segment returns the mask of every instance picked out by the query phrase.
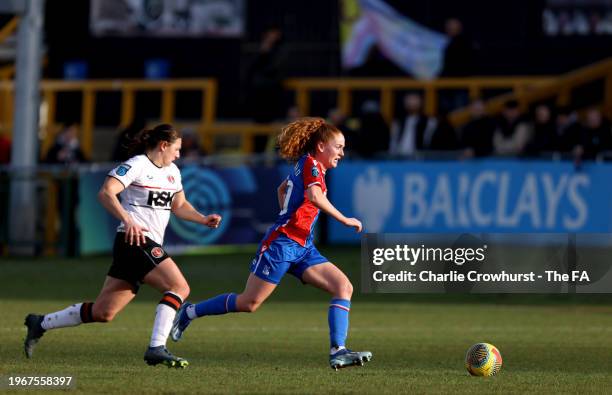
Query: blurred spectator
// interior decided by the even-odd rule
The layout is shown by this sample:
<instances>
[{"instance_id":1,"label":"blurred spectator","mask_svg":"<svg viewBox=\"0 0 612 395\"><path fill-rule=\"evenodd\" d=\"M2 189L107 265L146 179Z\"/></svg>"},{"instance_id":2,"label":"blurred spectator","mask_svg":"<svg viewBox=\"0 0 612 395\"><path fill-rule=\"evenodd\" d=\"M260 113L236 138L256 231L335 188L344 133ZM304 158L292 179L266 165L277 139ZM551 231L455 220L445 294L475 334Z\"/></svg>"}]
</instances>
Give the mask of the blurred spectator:
<instances>
[{"instance_id":1,"label":"blurred spectator","mask_svg":"<svg viewBox=\"0 0 612 395\"><path fill-rule=\"evenodd\" d=\"M119 132L113 151L112 155L111 160L117 162L121 162L125 161L130 158L130 145L137 133L138 133L145 128L146 124L145 120L142 118L137 118L132 121L132 123L125 128Z\"/></svg>"},{"instance_id":2,"label":"blurred spectator","mask_svg":"<svg viewBox=\"0 0 612 395\"><path fill-rule=\"evenodd\" d=\"M273 28L264 32L260 45L259 52L253 62L248 69L246 78L247 90L246 105L252 119L258 123L269 123L284 116L283 101L284 93L282 83L284 76L283 64L284 60L282 52L282 33L279 29Z\"/></svg>"},{"instance_id":3,"label":"blurred spectator","mask_svg":"<svg viewBox=\"0 0 612 395\"><path fill-rule=\"evenodd\" d=\"M359 147L358 151L361 156L368 158L378 154L388 152L390 137L388 125L380 111L379 105L376 101L370 100L363 103L361 107L361 113L359 119L359 128L358 135Z\"/></svg>"},{"instance_id":4,"label":"blurred spectator","mask_svg":"<svg viewBox=\"0 0 612 395\"><path fill-rule=\"evenodd\" d=\"M568 107L558 107L555 119L555 150L559 152L571 152L581 143L581 128L577 120L576 114Z\"/></svg>"},{"instance_id":5,"label":"blurred spectator","mask_svg":"<svg viewBox=\"0 0 612 395\"><path fill-rule=\"evenodd\" d=\"M205 152L201 149L198 136L194 130L190 129L182 129L182 141L180 155L183 163L196 162L204 156Z\"/></svg>"},{"instance_id":6,"label":"blurred spectator","mask_svg":"<svg viewBox=\"0 0 612 395\"><path fill-rule=\"evenodd\" d=\"M437 126L431 135L424 135L423 149L435 151L450 151L457 150L459 147L457 135L456 131L450 122L446 113L441 113L437 118Z\"/></svg>"},{"instance_id":7,"label":"blurred spectator","mask_svg":"<svg viewBox=\"0 0 612 395\"><path fill-rule=\"evenodd\" d=\"M526 153L531 156L539 156L545 153L557 151L557 145L556 126L553 121L552 117L551 110L546 104L541 104L536 107L534 112L533 129L531 140L526 147Z\"/></svg>"},{"instance_id":8,"label":"blurred spectator","mask_svg":"<svg viewBox=\"0 0 612 395\"><path fill-rule=\"evenodd\" d=\"M448 18L445 23L445 32L449 38L449 42L444 52L444 58L442 70L440 74L441 77L465 77L473 74L473 45L470 39L464 34L462 22L456 18Z\"/></svg>"},{"instance_id":9,"label":"blurred spectator","mask_svg":"<svg viewBox=\"0 0 612 395\"><path fill-rule=\"evenodd\" d=\"M11 146L11 142L6 136L2 135L0 135L0 164L7 164L10 162Z\"/></svg>"},{"instance_id":10,"label":"blurred spectator","mask_svg":"<svg viewBox=\"0 0 612 395\"><path fill-rule=\"evenodd\" d=\"M348 126L347 122L348 118L340 109L336 108L332 108L328 114L328 118L329 122L337 128L344 134L345 140L345 150L348 155L350 155L354 153L358 153L360 145L359 137L356 131Z\"/></svg>"},{"instance_id":11,"label":"blurred spectator","mask_svg":"<svg viewBox=\"0 0 612 395\"><path fill-rule=\"evenodd\" d=\"M595 159L597 155L603 152L612 150L612 132L610 122L603 118L601 111L596 108L591 108L586 113L583 124L581 142L576 149L575 153L578 159L591 160Z\"/></svg>"},{"instance_id":12,"label":"blurred spectator","mask_svg":"<svg viewBox=\"0 0 612 395\"><path fill-rule=\"evenodd\" d=\"M449 42L444 51L442 70L438 76L443 78L462 77L470 76L474 74L473 58L474 54L473 44L469 38L464 34L462 22L456 18L448 18L445 23L445 32L449 39ZM469 103L469 98L466 90L456 90L441 91L439 95L440 110L447 113L465 106Z\"/></svg>"},{"instance_id":13,"label":"blurred spectator","mask_svg":"<svg viewBox=\"0 0 612 395\"><path fill-rule=\"evenodd\" d=\"M404 98L404 108L406 115L395 120L391 128L390 153L396 155L408 156L413 155L416 151L424 148L423 141L430 141L430 137L434 132L437 127L437 121L425 115L423 111L422 99L420 95L415 93L409 93Z\"/></svg>"},{"instance_id":14,"label":"blurred spectator","mask_svg":"<svg viewBox=\"0 0 612 395\"><path fill-rule=\"evenodd\" d=\"M493 137L495 132L496 126L494 119L488 116L485 111L485 107L483 101L479 99L472 102L470 107L471 119L463 128L461 134L461 145L464 150L462 154L462 158L482 157L491 155L493 152Z\"/></svg>"},{"instance_id":15,"label":"blurred spectator","mask_svg":"<svg viewBox=\"0 0 612 395\"><path fill-rule=\"evenodd\" d=\"M498 121L493 140L495 154L505 156L519 156L524 153L526 146L530 139L531 133L531 127L525 120L521 114L518 102L514 100L510 100L505 105L501 116Z\"/></svg>"},{"instance_id":16,"label":"blurred spectator","mask_svg":"<svg viewBox=\"0 0 612 395\"><path fill-rule=\"evenodd\" d=\"M54 144L47 153L44 162L51 164L64 164L68 165L87 161L80 147L80 144L78 138L78 127L76 123L68 123L66 127L56 136Z\"/></svg>"}]
</instances>

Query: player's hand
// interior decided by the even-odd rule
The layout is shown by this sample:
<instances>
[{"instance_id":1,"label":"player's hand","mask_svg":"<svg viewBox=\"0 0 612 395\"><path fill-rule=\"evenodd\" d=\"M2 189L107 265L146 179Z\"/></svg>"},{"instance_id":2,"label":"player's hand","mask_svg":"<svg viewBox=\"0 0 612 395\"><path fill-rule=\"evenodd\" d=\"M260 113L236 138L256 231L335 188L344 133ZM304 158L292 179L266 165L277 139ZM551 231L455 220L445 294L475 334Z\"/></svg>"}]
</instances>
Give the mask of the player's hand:
<instances>
[{"instance_id":1,"label":"player's hand","mask_svg":"<svg viewBox=\"0 0 612 395\"><path fill-rule=\"evenodd\" d=\"M356 232L360 233L362 230L362 222L355 218L348 218L344 223L345 226L351 227L355 228Z\"/></svg>"},{"instance_id":2,"label":"player's hand","mask_svg":"<svg viewBox=\"0 0 612 395\"><path fill-rule=\"evenodd\" d=\"M135 244L138 246L146 244L146 237L144 233L149 230L141 226L134 222L130 222L125 224L125 242L131 245Z\"/></svg>"},{"instance_id":3,"label":"player's hand","mask_svg":"<svg viewBox=\"0 0 612 395\"><path fill-rule=\"evenodd\" d=\"M206 215L203 224L211 228L218 228L222 219L221 215L215 214Z\"/></svg>"}]
</instances>

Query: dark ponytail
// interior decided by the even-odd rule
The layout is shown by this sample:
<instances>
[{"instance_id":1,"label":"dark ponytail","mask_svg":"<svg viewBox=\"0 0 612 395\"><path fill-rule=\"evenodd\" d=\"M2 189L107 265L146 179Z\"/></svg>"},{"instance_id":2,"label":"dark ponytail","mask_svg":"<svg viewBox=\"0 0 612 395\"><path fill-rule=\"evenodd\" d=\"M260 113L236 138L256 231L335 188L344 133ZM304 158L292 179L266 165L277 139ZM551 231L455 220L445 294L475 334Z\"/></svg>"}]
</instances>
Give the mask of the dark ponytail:
<instances>
[{"instance_id":1,"label":"dark ponytail","mask_svg":"<svg viewBox=\"0 0 612 395\"><path fill-rule=\"evenodd\" d=\"M135 136L130 145L129 155L132 156L139 155L156 148L160 141L165 141L171 144L175 142L179 138L181 138L181 133L168 124L161 124L152 129L143 129Z\"/></svg>"}]
</instances>

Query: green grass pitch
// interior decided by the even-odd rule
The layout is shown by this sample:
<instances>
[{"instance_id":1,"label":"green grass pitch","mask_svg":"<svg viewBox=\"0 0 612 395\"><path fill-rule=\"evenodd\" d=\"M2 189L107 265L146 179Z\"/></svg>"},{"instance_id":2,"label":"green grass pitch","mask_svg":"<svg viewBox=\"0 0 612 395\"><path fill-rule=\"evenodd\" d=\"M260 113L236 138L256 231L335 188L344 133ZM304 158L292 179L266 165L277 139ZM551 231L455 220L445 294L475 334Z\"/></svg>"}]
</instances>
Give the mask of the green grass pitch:
<instances>
[{"instance_id":1,"label":"green grass pitch","mask_svg":"<svg viewBox=\"0 0 612 395\"><path fill-rule=\"evenodd\" d=\"M180 343L168 343L170 351L189 360L191 364L185 371L146 366L143 360L159 295L145 286L136 299L111 324L93 324L47 332L39 344L31 361L24 358L22 347L24 333L23 318L29 312L43 313L61 309L70 304L95 298L110 262L108 257L74 259L0 260L0 375L72 375L77 383L73 393L362 393L599 393L612 392L612 298L588 296L430 295L362 295L359 291L359 250L351 248L330 248L321 250L348 273L356 286L348 345L354 349L373 351L374 360L365 366L333 371L328 365L327 295L311 287L303 286L291 276L286 277L270 300L255 314L235 314L200 319L192 324ZM225 291L240 291L247 276L251 254L236 253L175 257L193 288L190 300L201 300ZM500 349L505 362L500 374L492 378L470 378L463 365L464 354L472 343L488 341Z\"/></svg>"}]
</instances>

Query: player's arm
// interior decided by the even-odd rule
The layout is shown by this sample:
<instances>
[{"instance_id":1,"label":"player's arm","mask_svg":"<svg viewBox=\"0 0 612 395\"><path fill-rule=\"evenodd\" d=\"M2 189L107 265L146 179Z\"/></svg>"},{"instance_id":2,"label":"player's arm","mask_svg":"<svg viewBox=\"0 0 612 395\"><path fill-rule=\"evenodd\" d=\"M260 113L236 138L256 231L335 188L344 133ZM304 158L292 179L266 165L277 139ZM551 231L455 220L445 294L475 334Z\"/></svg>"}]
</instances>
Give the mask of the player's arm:
<instances>
[{"instance_id":1,"label":"player's arm","mask_svg":"<svg viewBox=\"0 0 612 395\"><path fill-rule=\"evenodd\" d=\"M174 214L179 218L185 220L205 225L211 228L217 228L221 221L222 217L217 214L204 215L198 212L186 199L184 191L177 192L173 199L171 209Z\"/></svg>"},{"instance_id":2,"label":"player's arm","mask_svg":"<svg viewBox=\"0 0 612 395\"><path fill-rule=\"evenodd\" d=\"M335 208L327 198L318 184L309 186L306 193L309 200L318 208L334 218L345 226L354 227L358 233L362 231L362 223L356 218L348 218L342 214L339 210Z\"/></svg>"},{"instance_id":3,"label":"player's arm","mask_svg":"<svg viewBox=\"0 0 612 395\"><path fill-rule=\"evenodd\" d=\"M125 189L124 185L117 179L112 177L107 177L98 194L98 198L103 207L115 217L124 223L125 227L125 241L130 243L131 246L134 242L138 245L146 243L144 232L149 230L141 226L134 221L129 214L121 205L117 197L117 195Z\"/></svg>"},{"instance_id":4,"label":"player's arm","mask_svg":"<svg viewBox=\"0 0 612 395\"><path fill-rule=\"evenodd\" d=\"M288 183L287 179L285 179L280 185L277 189L277 195L280 208L282 209L284 205L284 201L286 196Z\"/></svg>"}]
</instances>

